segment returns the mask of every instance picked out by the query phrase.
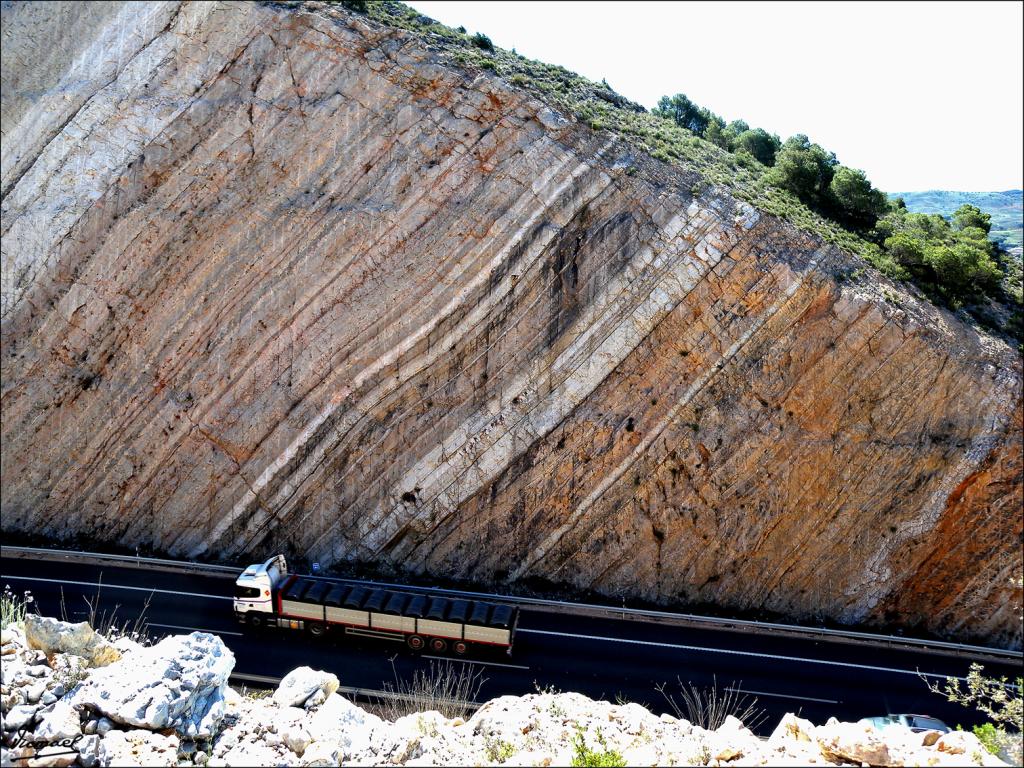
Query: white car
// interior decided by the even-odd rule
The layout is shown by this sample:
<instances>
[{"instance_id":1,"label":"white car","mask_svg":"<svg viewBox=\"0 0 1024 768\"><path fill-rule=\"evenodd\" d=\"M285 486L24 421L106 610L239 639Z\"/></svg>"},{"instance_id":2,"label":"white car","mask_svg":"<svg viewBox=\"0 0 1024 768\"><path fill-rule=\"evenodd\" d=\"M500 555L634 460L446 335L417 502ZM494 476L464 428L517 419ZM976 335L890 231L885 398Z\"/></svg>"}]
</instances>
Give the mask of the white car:
<instances>
[{"instance_id":1,"label":"white car","mask_svg":"<svg viewBox=\"0 0 1024 768\"><path fill-rule=\"evenodd\" d=\"M951 732L949 726L939 719L930 716L911 714L891 714L883 716L861 718L858 723L869 725L880 731L892 726L901 725L916 733L933 730L944 733Z\"/></svg>"}]
</instances>

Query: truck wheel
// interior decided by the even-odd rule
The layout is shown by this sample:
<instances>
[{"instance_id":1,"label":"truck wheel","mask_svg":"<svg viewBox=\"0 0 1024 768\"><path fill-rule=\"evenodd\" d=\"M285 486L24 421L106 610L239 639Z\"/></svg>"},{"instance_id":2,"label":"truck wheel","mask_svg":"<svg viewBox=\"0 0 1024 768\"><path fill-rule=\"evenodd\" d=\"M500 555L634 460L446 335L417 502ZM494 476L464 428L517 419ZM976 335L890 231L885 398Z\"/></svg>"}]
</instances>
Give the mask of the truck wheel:
<instances>
[{"instance_id":1,"label":"truck wheel","mask_svg":"<svg viewBox=\"0 0 1024 768\"><path fill-rule=\"evenodd\" d=\"M264 621L262 616L257 613L253 612L248 615L248 621L250 625L255 628L259 628L264 626Z\"/></svg>"},{"instance_id":2,"label":"truck wheel","mask_svg":"<svg viewBox=\"0 0 1024 768\"><path fill-rule=\"evenodd\" d=\"M324 624L318 623L310 623L308 627L310 634L315 637L323 637L327 632L327 628Z\"/></svg>"},{"instance_id":3,"label":"truck wheel","mask_svg":"<svg viewBox=\"0 0 1024 768\"><path fill-rule=\"evenodd\" d=\"M423 638L417 635L411 635L407 637L407 644L410 649L417 651L422 650L425 644Z\"/></svg>"},{"instance_id":4,"label":"truck wheel","mask_svg":"<svg viewBox=\"0 0 1024 768\"><path fill-rule=\"evenodd\" d=\"M455 653L459 655L464 655L467 650L467 644L462 641L458 641L452 646Z\"/></svg>"},{"instance_id":5,"label":"truck wheel","mask_svg":"<svg viewBox=\"0 0 1024 768\"><path fill-rule=\"evenodd\" d=\"M430 641L430 649L436 653L444 653L447 649L447 644L445 640L439 638L435 638Z\"/></svg>"}]
</instances>

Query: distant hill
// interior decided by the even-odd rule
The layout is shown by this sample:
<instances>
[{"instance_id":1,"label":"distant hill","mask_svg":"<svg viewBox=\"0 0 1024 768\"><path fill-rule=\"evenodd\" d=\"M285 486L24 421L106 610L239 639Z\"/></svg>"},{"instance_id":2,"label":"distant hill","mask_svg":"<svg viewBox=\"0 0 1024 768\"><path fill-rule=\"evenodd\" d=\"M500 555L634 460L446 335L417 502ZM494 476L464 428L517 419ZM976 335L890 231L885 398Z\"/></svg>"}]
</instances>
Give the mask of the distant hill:
<instances>
[{"instance_id":1,"label":"distant hill","mask_svg":"<svg viewBox=\"0 0 1024 768\"><path fill-rule=\"evenodd\" d=\"M1024 233L1024 191L1017 189L999 192L964 192L931 190L933 191L893 193L889 197L903 197L910 212L925 213L938 213L948 217L959 207L964 204L971 204L991 215L992 223L991 238L1008 249L1021 246Z\"/></svg>"}]
</instances>

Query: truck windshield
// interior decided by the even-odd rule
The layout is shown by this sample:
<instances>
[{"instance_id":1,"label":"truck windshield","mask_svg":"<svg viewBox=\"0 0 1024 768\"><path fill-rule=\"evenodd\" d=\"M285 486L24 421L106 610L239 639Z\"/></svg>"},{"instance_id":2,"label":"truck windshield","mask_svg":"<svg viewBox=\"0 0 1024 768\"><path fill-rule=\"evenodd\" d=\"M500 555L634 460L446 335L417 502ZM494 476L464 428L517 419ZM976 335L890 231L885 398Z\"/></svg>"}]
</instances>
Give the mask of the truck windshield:
<instances>
[{"instance_id":1,"label":"truck windshield","mask_svg":"<svg viewBox=\"0 0 1024 768\"><path fill-rule=\"evenodd\" d=\"M261 596L261 590L256 587L250 587L238 585L236 583L235 590L235 597L242 599L253 599Z\"/></svg>"}]
</instances>

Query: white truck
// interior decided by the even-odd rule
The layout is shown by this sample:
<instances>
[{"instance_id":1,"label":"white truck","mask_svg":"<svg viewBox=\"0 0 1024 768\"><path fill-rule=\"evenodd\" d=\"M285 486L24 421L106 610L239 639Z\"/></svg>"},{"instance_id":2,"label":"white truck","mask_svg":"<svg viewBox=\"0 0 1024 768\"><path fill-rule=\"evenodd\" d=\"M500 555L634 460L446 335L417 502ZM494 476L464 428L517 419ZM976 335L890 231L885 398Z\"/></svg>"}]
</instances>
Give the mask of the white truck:
<instances>
[{"instance_id":1,"label":"white truck","mask_svg":"<svg viewBox=\"0 0 1024 768\"><path fill-rule=\"evenodd\" d=\"M261 564L250 565L235 580L234 611L239 622L255 627L269 626L304 631L319 637L332 631L404 642L414 651L428 649L436 653L452 652L461 656L474 647L502 648L510 655L518 619L518 608L499 603L388 589L351 580L289 574L284 555L278 555Z\"/></svg>"}]
</instances>

